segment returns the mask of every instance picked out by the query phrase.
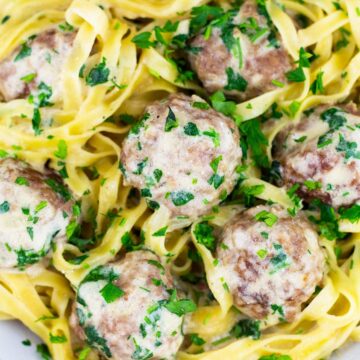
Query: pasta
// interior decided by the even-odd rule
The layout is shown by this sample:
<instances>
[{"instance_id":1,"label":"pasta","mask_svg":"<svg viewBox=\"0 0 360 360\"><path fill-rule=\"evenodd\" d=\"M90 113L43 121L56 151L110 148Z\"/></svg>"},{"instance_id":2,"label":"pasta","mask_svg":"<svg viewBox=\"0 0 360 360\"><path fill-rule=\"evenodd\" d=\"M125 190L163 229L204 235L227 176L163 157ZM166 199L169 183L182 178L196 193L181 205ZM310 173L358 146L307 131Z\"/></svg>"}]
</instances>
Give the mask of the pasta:
<instances>
[{"instance_id":1,"label":"pasta","mask_svg":"<svg viewBox=\"0 0 360 360\"><path fill-rule=\"evenodd\" d=\"M181 347L177 359L265 359L321 359L329 355L349 340L360 341L360 223L345 218L339 221L339 230L348 236L344 239L328 240L322 235L319 241L325 252L328 270L323 286L301 312L294 322L271 326L264 321L260 322L261 338L234 338L228 335L242 316L236 308L224 279L224 269L217 265L214 252L196 239L196 226L205 220L215 228L221 228L246 206L240 201L226 202L209 215L201 216L193 223L173 219L168 209L163 206L152 212L144 198L135 200L133 188L123 185L123 175L119 168L121 145L131 126L121 115L137 119L149 104L170 94L182 91L207 96L199 81L190 76L178 79L185 71L171 59L172 50L166 47L174 36L189 33L191 9L211 3L205 0L101 0L50 0L45 2L37 0L1 0L0 62L33 35L60 24L76 33L70 53L65 61L59 86L60 98L50 108L41 108L42 122L34 133L34 106L26 98L0 102L0 157L10 156L24 160L40 171L49 167L59 172L66 171L65 181L77 199L81 199L82 221L92 228L95 241L81 249L75 242L57 243L49 265L46 260L23 271L0 270L0 318L5 319L18 319L41 338L47 346L54 360L98 359L96 351L72 345L69 318L74 292L91 270L114 260L124 247L124 238L129 235L143 240L144 246L166 260L176 276L185 277L193 272L195 260L188 255L195 249L200 256L212 301L199 302L196 311L188 315L183 328L186 337L195 334L205 342ZM299 123L303 112L318 105L350 101L359 102L360 56L360 0L344 0L336 2L328 0L265 0L266 10L283 41L284 47L294 62L299 62L300 49L311 49L316 56L309 67L304 67L304 81L285 84L249 100L237 101L231 115L239 126L269 113L274 103L285 114L275 123L263 123L262 130L266 137L266 156L272 161L272 144L287 125ZM248 160L243 181L237 190L241 195L248 189L263 188L252 196L258 202L275 202L287 209L295 207L294 198L284 189L263 179L260 167ZM106 80L93 86L89 77L92 69L107 68ZM141 34L150 44L160 40L160 46L141 46L133 39ZM179 21L176 30L157 33L153 29L162 27ZM58 153L60 141L66 144L66 157L59 161ZM300 14L307 24L301 28L294 20L293 13ZM318 92L311 90L320 76L322 91ZM230 7L230 1L215 1L216 6ZM193 296L194 290L187 282L186 288ZM51 341L55 336L68 341ZM159 236L155 232L165 228L165 232ZM269 358L271 354L289 356Z\"/></svg>"}]
</instances>

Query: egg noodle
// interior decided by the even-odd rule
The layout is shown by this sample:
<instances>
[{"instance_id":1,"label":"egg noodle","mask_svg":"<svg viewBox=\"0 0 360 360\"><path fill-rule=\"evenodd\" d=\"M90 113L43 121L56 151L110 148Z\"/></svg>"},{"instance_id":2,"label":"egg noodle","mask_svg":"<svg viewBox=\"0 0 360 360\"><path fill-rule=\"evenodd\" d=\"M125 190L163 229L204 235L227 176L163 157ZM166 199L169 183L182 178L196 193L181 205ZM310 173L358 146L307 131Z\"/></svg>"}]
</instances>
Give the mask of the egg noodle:
<instances>
[{"instance_id":1,"label":"egg noodle","mask_svg":"<svg viewBox=\"0 0 360 360\"><path fill-rule=\"evenodd\" d=\"M261 338L257 340L250 338L228 339L229 332L239 318L239 313L234 309L231 295L226 288L221 267L207 248L195 240L194 223L188 231L178 231L179 224L171 223L169 211L162 207L154 212L148 208L144 199L134 204L130 201L132 190L123 186L119 162L121 143L130 128L126 123L112 120L125 113L138 118L148 104L182 88L203 95L203 90L193 81L179 82L177 68L160 48L138 49L132 39L138 34L165 24L167 20L180 22L176 34L188 32L191 8L209 3L205 0L0 0L1 23L0 28L0 61L8 56L30 36L62 23L68 24L77 31L73 47L64 67L61 87L63 100L51 107L53 122L43 126L41 134L35 135L32 128L33 105L26 99L0 103L0 147L2 156L17 156L40 170L47 164L56 170L65 166L68 177L65 181L77 198L81 198L83 221L96 223L97 244L83 254L75 244L56 245L51 266L45 267L40 264L21 272L0 272L0 314L3 319L18 319L42 339L55 360L78 359L79 353L71 345L68 321L70 303L74 297L73 290L90 270L114 259L121 249L123 236L141 231L146 246L168 261L176 275L186 275L192 270L192 260L187 256L191 242L201 255L209 287L215 299L210 305L199 306L184 325L185 334L195 333L212 346L199 353L199 347L194 344L178 353L178 359L255 359L271 354L285 354L294 359L319 359L329 355L348 340L360 340L360 224L342 221L339 230L350 234L345 241L330 241L321 237L321 244L326 251L329 270L322 288L293 323L285 323L272 327L263 322ZM360 76L360 0L345 0L334 3L330 0L270 1L266 2L267 10L282 39L289 54L297 62L300 48L312 47L317 55L310 68L304 68L305 82L291 84L236 105L235 117L239 122L262 116L274 102L287 114L265 133L269 142L269 158L272 139L288 121L298 121L302 111L319 104L334 103L350 99L356 101L356 89ZM247 168L243 187L263 185L265 189L256 197L280 203L287 208L294 206L286 191L262 180L260 170L252 165ZM110 73L109 82L89 88L80 74L105 61ZM207 217L209 223L221 227L240 209L242 205L225 205L217 212ZM307 19L309 25L298 30L288 12L295 12ZM313 95L310 86L321 72L325 92ZM67 144L67 158L60 164L55 154L61 140ZM347 45L334 52L334 44L346 36ZM50 335L65 336L68 341L59 343L50 341ZM168 226L167 235L154 236L155 231ZM97 168L98 177L89 177L88 168ZM88 360L98 356L87 349ZM230 2L220 1L221 6L228 7ZM163 33L165 39L175 34ZM70 257L84 261L67 261ZM142 17L148 21L132 21Z\"/></svg>"}]
</instances>

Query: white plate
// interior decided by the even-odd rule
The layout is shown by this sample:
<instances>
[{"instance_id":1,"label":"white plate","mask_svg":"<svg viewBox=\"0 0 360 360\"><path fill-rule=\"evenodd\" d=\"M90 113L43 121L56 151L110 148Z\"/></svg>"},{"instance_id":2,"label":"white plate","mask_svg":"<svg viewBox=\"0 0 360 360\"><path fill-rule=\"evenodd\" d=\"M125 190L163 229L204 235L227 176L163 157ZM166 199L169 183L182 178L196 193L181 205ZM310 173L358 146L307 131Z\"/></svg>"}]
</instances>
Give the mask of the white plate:
<instances>
[{"instance_id":1,"label":"white plate","mask_svg":"<svg viewBox=\"0 0 360 360\"><path fill-rule=\"evenodd\" d=\"M19 322L15 321L0 321L0 360L40 360L40 356L36 352L36 344L41 343L39 339ZM331 358L331 360L360 360L360 343L358 344L353 343L345 345L342 349L335 352ZM24 346L21 342L28 338L31 342L31 346Z\"/></svg>"}]
</instances>

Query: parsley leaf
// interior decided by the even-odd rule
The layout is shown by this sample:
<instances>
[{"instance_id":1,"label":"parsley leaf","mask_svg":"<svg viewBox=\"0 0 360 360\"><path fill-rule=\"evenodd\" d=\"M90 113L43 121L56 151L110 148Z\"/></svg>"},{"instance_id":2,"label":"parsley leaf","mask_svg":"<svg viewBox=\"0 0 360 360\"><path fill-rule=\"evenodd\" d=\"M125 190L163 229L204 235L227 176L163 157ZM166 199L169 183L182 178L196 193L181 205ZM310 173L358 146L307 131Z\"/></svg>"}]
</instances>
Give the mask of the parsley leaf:
<instances>
[{"instance_id":1,"label":"parsley leaf","mask_svg":"<svg viewBox=\"0 0 360 360\"><path fill-rule=\"evenodd\" d=\"M115 301L119 298L123 296L125 293L122 289L115 285L110 282L109 282L99 291L106 302L107 303L111 303Z\"/></svg>"},{"instance_id":2,"label":"parsley leaf","mask_svg":"<svg viewBox=\"0 0 360 360\"><path fill-rule=\"evenodd\" d=\"M165 126L165 132L170 132L173 128L177 128L178 126L178 122L176 118L174 113L170 107L169 106L169 111L166 119Z\"/></svg>"},{"instance_id":3,"label":"parsley leaf","mask_svg":"<svg viewBox=\"0 0 360 360\"><path fill-rule=\"evenodd\" d=\"M211 225L208 224L208 222L197 223L194 229L194 235L198 243L204 245L208 250L213 251L215 250L216 244L216 239L213 233L214 229Z\"/></svg>"},{"instance_id":4,"label":"parsley leaf","mask_svg":"<svg viewBox=\"0 0 360 360\"><path fill-rule=\"evenodd\" d=\"M337 108L330 108L320 114L320 118L324 121L328 123L330 129L332 130L336 130L343 126L346 122L347 121L343 111Z\"/></svg>"},{"instance_id":5,"label":"parsley leaf","mask_svg":"<svg viewBox=\"0 0 360 360\"><path fill-rule=\"evenodd\" d=\"M240 74L236 74L232 68L228 67L226 70L228 84L223 88L226 90L235 90L240 91L242 92L246 90L248 83Z\"/></svg>"},{"instance_id":6,"label":"parsley leaf","mask_svg":"<svg viewBox=\"0 0 360 360\"><path fill-rule=\"evenodd\" d=\"M183 191L178 191L176 192L172 192L170 195L172 201L175 206L182 206L193 200L195 198L193 194L189 192Z\"/></svg>"},{"instance_id":7,"label":"parsley leaf","mask_svg":"<svg viewBox=\"0 0 360 360\"><path fill-rule=\"evenodd\" d=\"M133 38L131 41L136 44L136 46L143 49L147 49L151 47L155 47L156 46L156 42L152 41L150 41L150 39L152 35L150 32L143 32L139 34L133 37Z\"/></svg>"},{"instance_id":8,"label":"parsley leaf","mask_svg":"<svg viewBox=\"0 0 360 360\"><path fill-rule=\"evenodd\" d=\"M248 149L251 149L253 158L255 162L258 166L266 168L270 167L270 163L267 154L266 149L268 145L268 140L262 132L260 126L260 121L257 119L245 121L239 125L240 131L242 135L241 143L244 155L246 156Z\"/></svg>"},{"instance_id":9,"label":"parsley leaf","mask_svg":"<svg viewBox=\"0 0 360 360\"><path fill-rule=\"evenodd\" d=\"M27 42L26 42L22 44L19 52L16 56L14 60L14 62L16 62L26 57L30 56L32 52L32 48L29 46L28 46Z\"/></svg>"},{"instance_id":10,"label":"parsley leaf","mask_svg":"<svg viewBox=\"0 0 360 360\"><path fill-rule=\"evenodd\" d=\"M195 303L190 299L177 299L177 295L176 290L174 290L171 295L170 299L165 303L164 307L170 312L180 317L188 313L194 312L195 311L197 307Z\"/></svg>"},{"instance_id":11,"label":"parsley leaf","mask_svg":"<svg viewBox=\"0 0 360 360\"><path fill-rule=\"evenodd\" d=\"M4 202L0 204L0 214L3 214L9 211L10 209L10 205L8 201L4 201Z\"/></svg>"},{"instance_id":12,"label":"parsley leaf","mask_svg":"<svg viewBox=\"0 0 360 360\"><path fill-rule=\"evenodd\" d=\"M316 78L312 84L311 85L310 90L311 90L313 94L321 93L323 94L325 90L323 84L323 78L324 72L319 72L316 77Z\"/></svg>"},{"instance_id":13,"label":"parsley leaf","mask_svg":"<svg viewBox=\"0 0 360 360\"><path fill-rule=\"evenodd\" d=\"M64 140L60 140L58 143L58 150L54 152L54 155L59 158L61 159L65 159L67 156L67 145L65 141Z\"/></svg>"},{"instance_id":14,"label":"parsley leaf","mask_svg":"<svg viewBox=\"0 0 360 360\"><path fill-rule=\"evenodd\" d=\"M110 74L110 70L106 66L106 59L107 58L103 57L101 62L93 67L90 71L85 80L86 80L86 84L92 87L101 84L106 83Z\"/></svg>"},{"instance_id":15,"label":"parsley leaf","mask_svg":"<svg viewBox=\"0 0 360 360\"><path fill-rule=\"evenodd\" d=\"M275 214L272 213L265 210L263 210L261 211L254 216L255 220L264 222L267 226L271 227L272 226L277 222L278 218Z\"/></svg>"},{"instance_id":16,"label":"parsley leaf","mask_svg":"<svg viewBox=\"0 0 360 360\"><path fill-rule=\"evenodd\" d=\"M287 72L286 73L285 75L288 80L294 82L301 82L305 81L306 77L302 67L299 67L295 69Z\"/></svg>"},{"instance_id":17,"label":"parsley leaf","mask_svg":"<svg viewBox=\"0 0 360 360\"><path fill-rule=\"evenodd\" d=\"M338 145L335 149L339 152L344 152L345 154L345 159L347 160L351 158L360 159L360 151L357 150L357 143L355 142L347 141L342 134L339 134L339 141Z\"/></svg>"},{"instance_id":18,"label":"parsley leaf","mask_svg":"<svg viewBox=\"0 0 360 360\"><path fill-rule=\"evenodd\" d=\"M355 223L359 221L360 219L360 205L356 204L355 204L349 208L345 209L340 209L339 212L341 215L341 219L348 220L352 223Z\"/></svg>"},{"instance_id":19,"label":"parsley leaf","mask_svg":"<svg viewBox=\"0 0 360 360\"><path fill-rule=\"evenodd\" d=\"M84 330L87 340L88 344L101 350L108 358L112 358L112 354L109 347L108 348L107 342L104 338L100 336L95 327L90 325L85 327Z\"/></svg>"},{"instance_id":20,"label":"parsley leaf","mask_svg":"<svg viewBox=\"0 0 360 360\"><path fill-rule=\"evenodd\" d=\"M196 124L192 122L188 122L184 127L184 133L189 136L196 136L200 135L199 129L198 128Z\"/></svg>"},{"instance_id":21,"label":"parsley leaf","mask_svg":"<svg viewBox=\"0 0 360 360\"><path fill-rule=\"evenodd\" d=\"M236 103L232 101L226 101L225 95L221 92L220 91L216 92L212 95L210 97L211 102L214 109L222 113L227 116L229 116L233 115L236 110Z\"/></svg>"},{"instance_id":22,"label":"parsley leaf","mask_svg":"<svg viewBox=\"0 0 360 360\"><path fill-rule=\"evenodd\" d=\"M260 321L256 320L248 319L242 319L231 329L230 334L236 338L246 337L250 336L255 340L259 339L261 334L260 331Z\"/></svg>"}]
</instances>

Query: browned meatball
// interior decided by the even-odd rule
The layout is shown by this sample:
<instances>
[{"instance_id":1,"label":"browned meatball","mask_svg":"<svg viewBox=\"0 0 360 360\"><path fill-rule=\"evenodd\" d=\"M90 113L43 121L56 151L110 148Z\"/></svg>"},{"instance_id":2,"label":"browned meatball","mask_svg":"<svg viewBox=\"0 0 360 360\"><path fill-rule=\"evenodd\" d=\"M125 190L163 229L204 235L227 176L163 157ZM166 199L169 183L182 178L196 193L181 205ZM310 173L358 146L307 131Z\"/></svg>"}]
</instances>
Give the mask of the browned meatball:
<instances>
[{"instance_id":1,"label":"browned meatball","mask_svg":"<svg viewBox=\"0 0 360 360\"><path fill-rule=\"evenodd\" d=\"M274 321L280 320L293 321L300 310L302 304L310 298L316 287L322 280L324 273L324 258L318 242L318 236L311 224L304 215L300 213L295 217L291 217L287 212L279 206L258 206L240 213L225 226L217 251L217 255L225 271L227 283L233 296L235 305L243 312L253 318Z\"/></svg>"},{"instance_id":2,"label":"browned meatball","mask_svg":"<svg viewBox=\"0 0 360 360\"><path fill-rule=\"evenodd\" d=\"M72 218L72 207L74 203L71 199L71 194L58 178L51 173L43 174L33 169L23 162L11 158L0 161L0 268L23 267L37 262L49 252L52 242L66 241L65 231Z\"/></svg>"},{"instance_id":3,"label":"browned meatball","mask_svg":"<svg viewBox=\"0 0 360 360\"><path fill-rule=\"evenodd\" d=\"M50 95L50 100L55 102L61 99L61 80L62 68L72 49L73 43L75 36L75 32L65 32L55 28L52 28L37 35L32 36L28 39L9 56L0 63L0 93L6 101L27 97L30 93L34 95L39 92L45 92Z\"/></svg>"},{"instance_id":4,"label":"browned meatball","mask_svg":"<svg viewBox=\"0 0 360 360\"><path fill-rule=\"evenodd\" d=\"M86 341L93 347L99 350L102 355L115 360L146 359L170 359L174 357L183 340L182 329L183 316L186 311L193 311L195 305L188 299L177 300L173 280L167 268L162 265L159 258L150 251L141 250L127 254L123 260L98 267L89 273L78 288L76 301L71 319L71 324L77 336Z\"/></svg>"},{"instance_id":5,"label":"browned meatball","mask_svg":"<svg viewBox=\"0 0 360 360\"><path fill-rule=\"evenodd\" d=\"M213 110L200 98L196 96L190 97L180 94L176 94L163 101L157 102L147 108L142 121L134 127L124 141L121 156L121 163L126 185L131 185L141 190L142 196L146 197L150 205L156 207L162 204L168 208L174 217L179 216L193 219L210 211L213 206L219 204L226 195L231 192L237 180L236 168L240 161L242 153L239 143L239 131L232 120Z\"/></svg>"},{"instance_id":6,"label":"browned meatball","mask_svg":"<svg viewBox=\"0 0 360 360\"><path fill-rule=\"evenodd\" d=\"M286 83L285 73L291 69L290 58L274 28L270 20L265 17L264 10L258 7L255 0L246 0L240 9L239 13L232 14L227 20L227 27L220 21L212 26L211 36L207 39L207 32L198 35L191 41L190 46L194 50L189 53L189 60L192 67L208 92L212 93L219 90L230 96L235 97L240 100L246 100L257 96L276 88L272 81L274 80Z\"/></svg>"},{"instance_id":7,"label":"browned meatball","mask_svg":"<svg viewBox=\"0 0 360 360\"><path fill-rule=\"evenodd\" d=\"M360 200L360 117L353 106L337 107L322 106L304 115L296 125L290 125L281 132L275 140L275 147L274 158L280 162L283 183L289 187L297 183L301 185L299 189L301 196L308 200L317 198L334 207L347 206Z\"/></svg>"}]
</instances>

